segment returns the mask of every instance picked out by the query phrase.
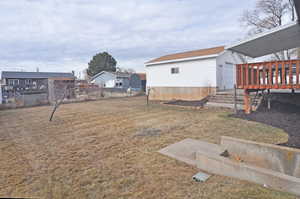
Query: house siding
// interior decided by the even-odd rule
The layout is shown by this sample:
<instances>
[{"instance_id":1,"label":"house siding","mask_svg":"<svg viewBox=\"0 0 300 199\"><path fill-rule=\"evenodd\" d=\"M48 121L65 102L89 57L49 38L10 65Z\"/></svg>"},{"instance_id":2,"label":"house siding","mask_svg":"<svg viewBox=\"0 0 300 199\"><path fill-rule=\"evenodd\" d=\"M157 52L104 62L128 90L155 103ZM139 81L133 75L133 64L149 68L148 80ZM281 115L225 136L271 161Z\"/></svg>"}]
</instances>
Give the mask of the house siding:
<instances>
[{"instance_id":1,"label":"house siding","mask_svg":"<svg viewBox=\"0 0 300 199\"><path fill-rule=\"evenodd\" d=\"M130 81L129 78L125 77L117 77L117 82L122 83L122 86L119 86L119 88L126 89L128 89L130 85Z\"/></svg>"},{"instance_id":2,"label":"house siding","mask_svg":"<svg viewBox=\"0 0 300 199\"><path fill-rule=\"evenodd\" d=\"M170 63L155 65L146 67L147 79L147 87L216 87L216 58L209 58L211 59L198 60ZM176 68L177 66L179 69L179 74L171 74L171 68Z\"/></svg>"},{"instance_id":3,"label":"house siding","mask_svg":"<svg viewBox=\"0 0 300 199\"><path fill-rule=\"evenodd\" d=\"M219 90L230 89L234 88L235 78L235 64L242 63L241 59L236 54L229 51L225 51L216 57L206 58L207 59L188 60L169 63L161 63L153 65L146 65L147 85L147 92L150 89L149 99L154 100L174 100L178 99L185 100L198 100L214 94ZM179 74L171 74L171 68L179 68Z\"/></svg>"},{"instance_id":4,"label":"house siding","mask_svg":"<svg viewBox=\"0 0 300 199\"><path fill-rule=\"evenodd\" d=\"M236 53L232 53L231 51L225 51L225 52L218 56L216 60L217 62L217 73L216 71L217 86L218 90L220 90L233 89L236 81L236 69L235 65L238 64L242 63L242 60L238 57Z\"/></svg>"},{"instance_id":5,"label":"house siding","mask_svg":"<svg viewBox=\"0 0 300 199\"><path fill-rule=\"evenodd\" d=\"M115 75L110 73L104 72L104 73L95 78L92 82L93 83L94 83L100 86L101 87L110 88L114 88L116 83L116 77Z\"/></svg>"},{"instance_id":6,"label":"house siding","mask_svg":"<svg viewBox=\"0 0 300 199\"><path fill-rule=\"evenodd\" d=\"M129 75L129 74L119 76L108 72L104 72L97 77L93 79L92 83L94 83L102 87L109 88L115 88L127 90L129 88L131 88L137 90L141 90L142 86L141 85L141 81L138 75L137 74L133 74ZM121 86L120 84L121 82Z\"/></svg>"},{"instance_id":7,"label":"house siding","mask_svg":"<svg viewBox=\"0 0 300 199\"><path fill-rule=\"evenodd\" d=\"M130 83L129 87L134 89L137 90L142 90L142 82L139 76L140 75L134 74L132 74L130 78Z\"/></svg>"},{"instance_id":8,"label":"house siding","mask_svg":"<svg viewBox=\"0 0 300 199\"><path fill-rule=\"evenodd\" d=\"M188 61L162 64L151 66L146 67L147 81L147 88L150 88L149 99L152 100L175 100L179 99L184 100L200 100L216 92L216 57L207 59ZM171 74L171 68L179 68L179 74Z\"/></svg>"}]
</instances>

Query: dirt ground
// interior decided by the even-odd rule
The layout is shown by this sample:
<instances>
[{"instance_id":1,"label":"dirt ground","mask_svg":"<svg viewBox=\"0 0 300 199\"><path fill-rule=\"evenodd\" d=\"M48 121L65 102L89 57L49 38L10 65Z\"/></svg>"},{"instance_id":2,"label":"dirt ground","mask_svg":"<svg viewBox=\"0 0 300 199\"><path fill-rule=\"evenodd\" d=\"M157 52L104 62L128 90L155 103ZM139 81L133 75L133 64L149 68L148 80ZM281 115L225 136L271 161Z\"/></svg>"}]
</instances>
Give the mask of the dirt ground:
<instances>
[{"instance_id":1,"label":"dirt ground","mask_svg":"<svg viewBox=\"0 0 300 199\"><path fill-rule=\"evenodd\" d=\"M185 106L199 107L203 107L208 100L206 97L205 99L196 101L191 101L177 100L164 103L170 105Z\"/></svg>"},{"instance_id":2,"label":"dirt ground","mask_svg":"<svg viewBox=\"0 0 300 199\"><path fill-rule=\"evenodd\" d=\"M280 144L280 145L298 148L300 148L300 130L299 132L300 126L300 94L272 94L271 99L272 97L271 104L271 108L269 111L266 99L264 100L258 110L250 114L246 114L241 110L235 117L258 122L282 129L288 133L289 137L288 141Z\"/></svg>"},{"instance_id":3,"label":"dirt ground","mask_svg":"<svg viewBox=\"0 0 300 199\"><path fill-rule=\"evenodd\" d=\"M255 184L220 176L212 176L206 183L197 183L192 180L192 176L199 171L195 168L157 153L159 149L186 138L192 138L217 143L222 135L270 143L280 143L288 141L287 135L282 130L258 123L230 117L231 111L215 109L191 110L157 104L146 106L146 100L143 96L133 98L113 99L82 103L66 104L60 107L51 123L47 121L51 110L50 106L0 111L0 146L1 150L0 159L0 197L83 198L156 198L206 198L210 199L253 198L284 198L291 199L296 197L288 194L267 189Z\"/></svg>"}]
</instances>

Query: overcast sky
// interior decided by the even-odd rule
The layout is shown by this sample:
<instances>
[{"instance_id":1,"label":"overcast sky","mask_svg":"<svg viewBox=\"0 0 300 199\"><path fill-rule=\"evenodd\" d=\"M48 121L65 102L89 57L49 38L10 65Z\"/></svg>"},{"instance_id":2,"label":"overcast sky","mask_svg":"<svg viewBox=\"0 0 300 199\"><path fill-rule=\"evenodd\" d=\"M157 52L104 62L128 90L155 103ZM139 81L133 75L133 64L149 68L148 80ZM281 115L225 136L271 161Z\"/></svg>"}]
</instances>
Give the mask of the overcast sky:
<instances>
[{"instance_id":1,"label":"overcast sky","mask_svg":"<svg viewBox=\"0 0 300 199\"><path fill-rule=\"evenodd\" d=\"M240 25L238 20L243 10L254 6L255 0L213 0L207 1L199 0L68 0L0 0L0 46L0 70L17 70L34 71L38 66L41 71L51 71L68 72L74 70L78 73L86 68L89 61L95 53L106 51L116 58L119 67L132 68L139 72L144 70L144 63L150 59L171 53L229 44L245 36L246 32Z\"/></svg>"}]
</instances>

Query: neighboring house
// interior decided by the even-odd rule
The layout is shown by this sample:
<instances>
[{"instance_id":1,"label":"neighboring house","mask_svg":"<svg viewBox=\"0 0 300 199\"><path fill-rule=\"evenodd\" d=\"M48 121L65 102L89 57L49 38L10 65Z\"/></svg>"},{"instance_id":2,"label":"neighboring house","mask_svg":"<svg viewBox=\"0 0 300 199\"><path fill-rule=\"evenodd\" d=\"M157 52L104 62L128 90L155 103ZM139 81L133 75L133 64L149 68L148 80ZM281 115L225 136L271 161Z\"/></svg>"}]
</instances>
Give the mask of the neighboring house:
<instances>
[{"instance_id":1,"label":"neighboring house","mask_svg":"<svg viewBox=\"0 0 300 199\"><path fill-rule=\"evenodd\" d=\"M229 51L225 51L224 46L192 51L174 54L163 56L145 63L147 79L147 89L149 89L150 94L149 95L151 100L173 100L177 99L186 100L199 100L211 94L215 94L217 90L233 89L235 81L235 64L241 61L238 56Z\"/></svg>"},{"instance_id":2,"label":"neighboring house","mask_svg":"<svg viewBox=\"0 0 300 199\"><path fill-rule=\"evenodd\" d=\"M139 77L141 81L142 90L145 92L146 90L146 74L144 73L137 73L137 74Z\"/></svg>"},{"instance_id":3,"label":"neighboring house","mask_svg":"<svg viewBox=\"0 0 300 199\"><path fill-rule=\"evenodd\" d=\"M129 88L133 89L134 90L141 90L142 87L141 82L139 75L120 72L112 72L102 71L91 78L91 83L93 83L99 85L100 87L107 88L116 88L126 90Z\"/></svg>"},{"instance_id":4,"label":"neighboring house","mask_svg":"<svg viewBox=\"0 0 300 199\"><path fill-rule=\"evenodd\" d=\"M54 96L56 91L54 87L58 82L70 83L74 85L75 77L72 73L65 73L31 72L22 72L6 71L2 71L2 95L3 101L7 102L11 99L14 101L19 100L21 104L28 105L35 105L40 103L43 104L49 103L50 100L55 98Z\"/></svg>"}]
</instances>

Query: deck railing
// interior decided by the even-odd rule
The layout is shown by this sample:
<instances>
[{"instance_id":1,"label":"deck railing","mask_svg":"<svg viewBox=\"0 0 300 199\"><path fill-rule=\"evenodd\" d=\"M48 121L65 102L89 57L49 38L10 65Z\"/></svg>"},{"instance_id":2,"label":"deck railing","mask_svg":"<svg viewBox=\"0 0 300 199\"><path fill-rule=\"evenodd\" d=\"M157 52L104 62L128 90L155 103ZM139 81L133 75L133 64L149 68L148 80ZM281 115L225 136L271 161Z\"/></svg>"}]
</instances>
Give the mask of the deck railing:
<instances>
[{"instance_id":1,"label":"deck railing","mask_svg":"<svg viewBox=\"0 0 300 199\"><path fill-rule=\"evenodd\" d=\"M299 77L300 69L300 60L289 60L287 61L280 61L264 62L256 63L238 64L236 67L236 80L237 88L242 89L295 89L300 88L300 81Z\"/></svg>"}]
</instances>

